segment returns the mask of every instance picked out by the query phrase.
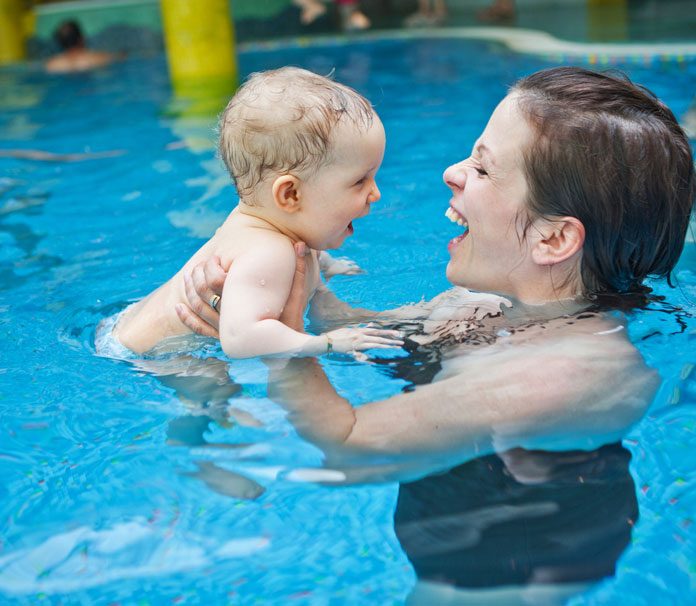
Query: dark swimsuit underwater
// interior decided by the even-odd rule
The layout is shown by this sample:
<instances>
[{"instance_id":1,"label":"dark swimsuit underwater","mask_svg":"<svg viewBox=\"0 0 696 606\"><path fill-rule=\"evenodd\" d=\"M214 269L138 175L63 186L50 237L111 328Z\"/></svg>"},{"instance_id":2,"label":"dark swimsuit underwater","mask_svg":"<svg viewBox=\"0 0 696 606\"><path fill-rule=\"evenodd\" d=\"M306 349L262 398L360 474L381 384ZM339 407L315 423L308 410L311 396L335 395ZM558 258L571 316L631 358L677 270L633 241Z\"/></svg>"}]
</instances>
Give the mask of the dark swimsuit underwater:
<instances>
[{"instance_id":1,"label":"dark swimsuit underwater","mask_svg":"<svg viewBox=\"0 0 696 606\"><path fill-rule=\"evenodd\" d=\"M590 581L612 575L618 558L628 544L638 512L634 483L629 472L630 453L617 442L592 451L552 452L515 450L478 458L441 473L401 485L395 513L395 528L398 539L414 567L419 579L470 588L549 583ZM390 360L385 370L410 382L407 390L419 384L429 383L440 368L440 353L413 345L411 355L402 362Z\"/></svg>"}]
</instances>

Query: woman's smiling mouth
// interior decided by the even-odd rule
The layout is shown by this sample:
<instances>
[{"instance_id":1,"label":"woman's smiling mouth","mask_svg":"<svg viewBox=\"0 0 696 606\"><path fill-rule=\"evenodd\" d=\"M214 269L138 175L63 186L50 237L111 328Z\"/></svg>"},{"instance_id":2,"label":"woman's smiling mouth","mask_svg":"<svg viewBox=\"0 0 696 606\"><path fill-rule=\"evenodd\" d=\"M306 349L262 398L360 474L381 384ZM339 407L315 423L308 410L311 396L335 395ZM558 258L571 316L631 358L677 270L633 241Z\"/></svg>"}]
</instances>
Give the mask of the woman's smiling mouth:
<instances>
[{"instance_id":1,"label":"woman's smiling mouth","mask_svg":"<svg viewBox=\"0 0 696 606\"><path fill-rule=\"evenodd\" d=\"M452 207L450 206L445 213L445 216L451 221L465 228L464 233L452 239L448 244L448 250L449 252L468 235L469 231L468 221L457 211Z\"/></svg>"}]
</instances>

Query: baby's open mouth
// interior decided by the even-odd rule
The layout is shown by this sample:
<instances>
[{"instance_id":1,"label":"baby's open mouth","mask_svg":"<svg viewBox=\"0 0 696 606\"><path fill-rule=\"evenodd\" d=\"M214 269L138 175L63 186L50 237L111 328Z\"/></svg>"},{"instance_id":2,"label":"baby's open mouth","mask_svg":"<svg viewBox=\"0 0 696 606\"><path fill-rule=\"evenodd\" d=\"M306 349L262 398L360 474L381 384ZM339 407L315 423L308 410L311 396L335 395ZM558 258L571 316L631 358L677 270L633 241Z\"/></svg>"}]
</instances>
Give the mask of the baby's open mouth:
<instances>
[{"instance_id":1,"label":"baby's open mouth","mask_svg":"<svg viewBox=\"0 0 696 606\"><path fill-rule=\"evenodd\" d=\"M448 245L448 250L451 250L468 235L469 231L468 220L451 206L445 211L445 216L451 221L465 228L464 233L452 239Z\"/></svg>"},{"instance_id":2,"label":"baby's open mouth","mask_svg":"<svg viewBox=\"0 0 696 606\"><path fill-rule=\"evenodd\" d=\"M368 208L366 208L364 212L356 217L353 221L349 222L349 223L346 229L350 236L354 233L354 227L353 222L357 219L361 219L365 217L369 214L370 210L369 206Z\"/></svg>"}]
</instances>

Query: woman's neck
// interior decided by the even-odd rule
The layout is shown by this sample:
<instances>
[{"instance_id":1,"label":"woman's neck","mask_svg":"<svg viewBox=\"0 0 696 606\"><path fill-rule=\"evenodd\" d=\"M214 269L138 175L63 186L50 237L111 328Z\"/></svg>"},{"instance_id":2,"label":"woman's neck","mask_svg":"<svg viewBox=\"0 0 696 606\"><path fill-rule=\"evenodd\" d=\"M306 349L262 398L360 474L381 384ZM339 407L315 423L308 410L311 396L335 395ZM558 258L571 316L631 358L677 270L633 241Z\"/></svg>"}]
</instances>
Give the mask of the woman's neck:
<instances>
[{"instance_id":1,"label":"woman's neck","mask_svg":"<svg viewBox=\"0 0 696 606\"><path fill-rule=\"evenodd\" d=\"M513 305L509 308L504 306L502 307L503 316L510 320L528 320L532 321L545 320L576 314L591 306L591 302L581 296L559 298L538 303L532 303L518 300L512 297L507 297Z\"/></svg>"}]
</instances>

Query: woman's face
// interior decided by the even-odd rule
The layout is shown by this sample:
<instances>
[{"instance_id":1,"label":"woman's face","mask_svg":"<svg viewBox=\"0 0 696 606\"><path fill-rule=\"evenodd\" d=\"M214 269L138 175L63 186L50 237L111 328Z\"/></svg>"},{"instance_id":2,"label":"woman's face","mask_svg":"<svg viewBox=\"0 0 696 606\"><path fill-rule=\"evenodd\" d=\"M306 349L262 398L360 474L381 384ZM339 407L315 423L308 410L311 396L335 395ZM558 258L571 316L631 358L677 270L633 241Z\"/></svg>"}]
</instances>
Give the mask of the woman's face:
<instances>
[{"instance_id":1,"label":"woman's face","mask_svg":"<svg viewBox=\"0 0 696 606\"><path fill-rule=\"evenodd\" d=\"M530 258L528 240L522 237L527 215L524 211L527 187L523 171L523 151L532 140L533 132L517 106L515 94L505 98L494 111L483 133L476 142L471 156L445 170L443 179L452 192L447 217L454 221L469 226L464 234L452 240L448 247L451 259L447 267L447 277L453 284L483 291L514 295L519 291L517 287L527 276Z\"/></svg>"}]
</instances>

